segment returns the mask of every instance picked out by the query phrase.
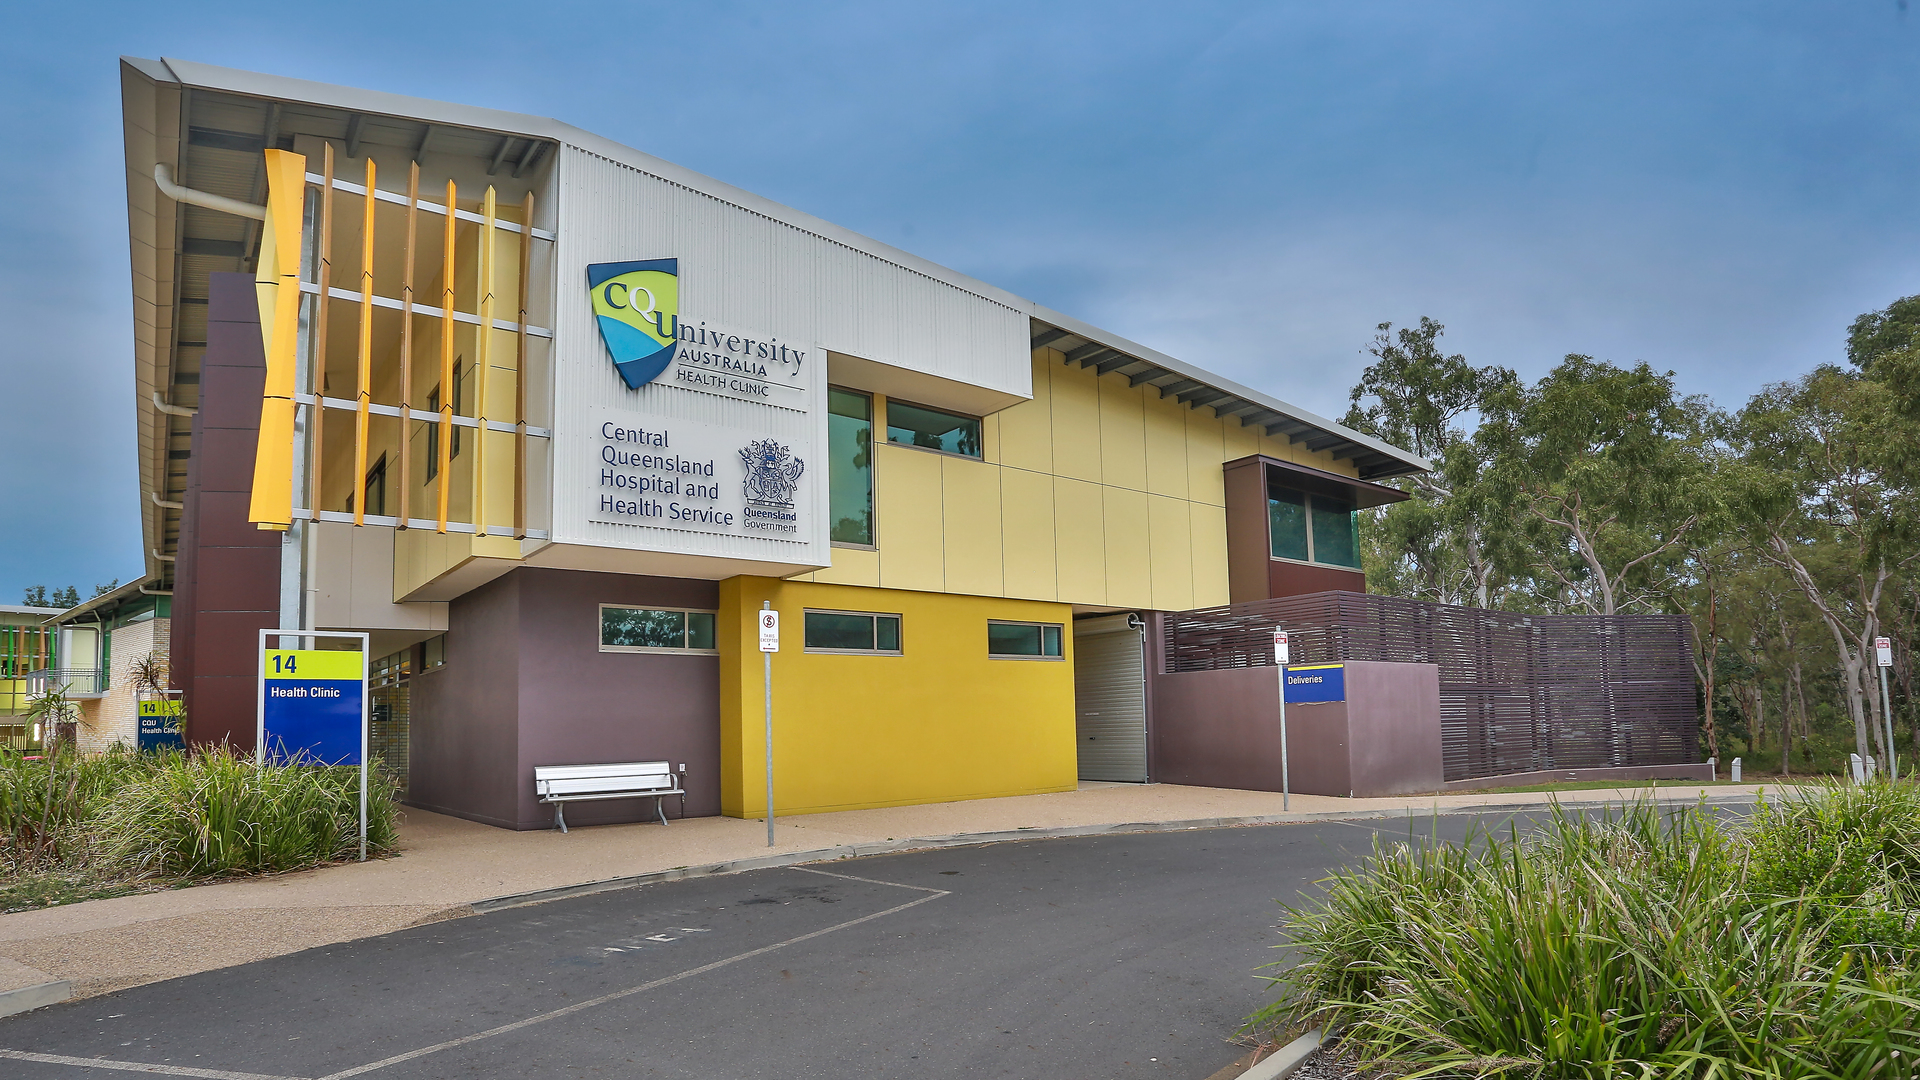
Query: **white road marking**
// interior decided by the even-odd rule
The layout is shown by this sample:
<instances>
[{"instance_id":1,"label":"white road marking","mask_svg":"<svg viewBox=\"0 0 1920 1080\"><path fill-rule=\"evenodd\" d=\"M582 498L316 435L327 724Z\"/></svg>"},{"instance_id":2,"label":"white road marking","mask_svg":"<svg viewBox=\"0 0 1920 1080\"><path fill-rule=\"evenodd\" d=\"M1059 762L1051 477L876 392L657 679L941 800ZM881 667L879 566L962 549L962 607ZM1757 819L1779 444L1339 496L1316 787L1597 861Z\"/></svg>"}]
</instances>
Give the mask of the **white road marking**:
<instances>
[{"instance_id":1,"label":"white road marking","mask_svg":"<svg viewBox=\"0 0 1920 1080\"><path fill-rule=\"evenodd\" d=\"M251 1073L104 1059L33 1053L21 1051L0 1049L0 1058L51 1064L77 1066L100 1069L202 1078L206 1080L299 1080L295 1078Z\"/></svg>"},{"instance_id":2,"label":"white road marking","mask_svg":"<svg viewBox=\"0 0 1920 1080\"><path fill-rule=\"evenodd\" d=\"M486 1030L326 1075L319 1080L343 1080L550 1021L725 967L842 930L895 914L948 895L949 891L831 873L800 867L786 867L788 869L880 885L924 892L930 894L906 903L645 983ZM255 1080L242 1074L188 1074L233 1077L237 1080ZM258 1078L262 1080L282 1080L278 1078Z\"/></svg>"}]
</instances>

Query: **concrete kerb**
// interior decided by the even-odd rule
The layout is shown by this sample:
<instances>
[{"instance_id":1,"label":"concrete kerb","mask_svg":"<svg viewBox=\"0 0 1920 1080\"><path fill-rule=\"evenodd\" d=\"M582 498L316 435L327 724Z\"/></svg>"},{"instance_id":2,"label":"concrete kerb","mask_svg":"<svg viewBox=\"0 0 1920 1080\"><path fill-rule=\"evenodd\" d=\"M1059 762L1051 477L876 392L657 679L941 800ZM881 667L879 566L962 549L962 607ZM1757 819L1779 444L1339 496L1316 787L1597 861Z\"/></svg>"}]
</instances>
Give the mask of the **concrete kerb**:
<instances>
[{"instance_id":1,"label":"concrete kerb","mask_svg":"<svg viewBox=\"0 0 1920 1080\"><path fill-rule=\"evenodd\" d=\"M1250 1067L1237 1080L1283 1080L1295 1073L1319 1047L1322 1039L1322 1033L1317 1029L1308 1032Z\"/></svg>"},{"instance_id":2,"label":"concrete kerb","mask_svg":"<svg viewBox=\"0 0 1920 1080\"><path fill-rule=\"evenodd\" d=\"M1399 807L1365 811L1340 811L1053 827L1041 827L858 843L697 865L505 895L475 901L469 906L475 914L657 883L893 853L987 845L1041 839L1181 831L1333 821L1391 820L1439 816L1536 812L1560 805L1577 808L1619 805L1621 799L1561 804L1553 798L1517 803L1447 807ZM1661 800L1676 805L1740 804L1755 801L1756 795L1744 793L1732 796Z\"/></svg>"},{"instance_id":3,"label":"concrete kerb","mask_svg":"<svg viewBox=\"0 0 1920 1080\"><path fill-rule=\"evenodd\" d=\"M0 1017L9 1016L65 1001L71 997L71 983L67 980L56 980L8 990L0 991Z\"/></svg>"}]
</instances>

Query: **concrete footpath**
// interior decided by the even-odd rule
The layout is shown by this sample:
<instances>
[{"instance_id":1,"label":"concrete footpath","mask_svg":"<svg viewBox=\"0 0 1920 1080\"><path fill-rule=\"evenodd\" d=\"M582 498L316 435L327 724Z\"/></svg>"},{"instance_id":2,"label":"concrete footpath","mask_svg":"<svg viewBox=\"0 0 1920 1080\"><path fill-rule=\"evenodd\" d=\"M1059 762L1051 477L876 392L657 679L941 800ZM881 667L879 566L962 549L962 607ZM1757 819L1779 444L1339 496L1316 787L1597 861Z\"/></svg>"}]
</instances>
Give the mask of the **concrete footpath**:
<instances>
[{"instance_id":1,"label":"concrete footpath","mask_svg":"<svg viewBox=\"0 0 1920 1080\"><path fill-rule=\"evenodd\" d=\"M967 843L1092 832L1218 826L1458 812L1536 809L1547 805L1547 795L1474 793L1387 799L1349 799L1296 795L1287 814L1277 793L1189 787L1087 784L1075 792L800 816L777 821L777 847L766 847L764 821L723 818L579 828L571 832L512 832L418 810L406 810L397 857L306 871L0 915L0 993L44 983L68 982L72 997L83 997L461 916L535 894L563 895L636 877L724 872L761 865ZM1552 797L1565 806L1619 803L1654 792L1662 803L1752 798L1764 785L1563 792Z\"/></svg>"}]
</instances>

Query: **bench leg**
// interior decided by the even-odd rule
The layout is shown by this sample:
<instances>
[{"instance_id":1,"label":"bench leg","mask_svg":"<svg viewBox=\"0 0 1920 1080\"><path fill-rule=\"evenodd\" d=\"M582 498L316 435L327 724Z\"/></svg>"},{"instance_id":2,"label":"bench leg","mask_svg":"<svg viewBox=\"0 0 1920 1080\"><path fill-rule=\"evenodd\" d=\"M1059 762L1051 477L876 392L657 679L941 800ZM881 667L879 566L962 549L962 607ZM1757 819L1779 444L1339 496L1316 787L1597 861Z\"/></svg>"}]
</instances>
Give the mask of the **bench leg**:
<instances>
[{"instance_id":1,"label":"bench leg","mask_svg":"<svg viewBox=\"0 0 1920 1080\"><path fill-rule=\"evenodd\" d=\"M554 814L555 827L564 834L569 831L565 822L563 813L564 803L556 802Z\"/></svg>"},{"instance_id":2,"label":"bench leg","mask_svg":"<svg viewBox=\"0 0 1920 1080\"><path fill-rule=\"evenodd\" d=\"M665 818L662 806L663 796L655 796L656 802L656 812L663 826L668 824L667 819Z\"/></svg>"}]
</instances>

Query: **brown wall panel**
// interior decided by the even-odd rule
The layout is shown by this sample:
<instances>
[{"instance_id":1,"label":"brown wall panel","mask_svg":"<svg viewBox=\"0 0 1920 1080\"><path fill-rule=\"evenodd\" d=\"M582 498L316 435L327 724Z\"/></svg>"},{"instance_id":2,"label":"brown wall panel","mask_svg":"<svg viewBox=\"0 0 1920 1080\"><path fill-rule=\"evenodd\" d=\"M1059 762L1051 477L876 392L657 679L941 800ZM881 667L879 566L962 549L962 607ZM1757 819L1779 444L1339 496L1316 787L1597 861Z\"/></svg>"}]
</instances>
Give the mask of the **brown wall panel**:
<instances>
[{"instance_id":1,"label":"brown wall panel","mask_svg":"<svg viewBox=\"0 0 1920 1080\"><path fill-rule=\"evenodd\" d=\"M195 415L177 558L171 646L175 666L174 683L183 690L186 736L190 743L226 742L241 750L252 750L256 727L258 629L279 625L279 556L283 532L256 529L247 518L265 363L253 279L249 274L210 274L208 341L201 372L201 406Z\"/></svg>"},{"instance_id":2,"label":"brown wall panel","mask_svg":"<svg viewBox=\"0 0 1920 1080\"><path fill-rule=\"evenodd\" d=\"M1268 561L1269 596L1275 598L1330 591L1366 592L1365 575L1357 571L1273 560Z\"/></svg>"},{"instance_id":3,"label":"brown wall panel","mask_svg":"<svg viewBox=\"0 0 1920 1080\"><path fill-rule=\"evenodd\" d=\"M719 657L696 654L604 653L599 650L599 604L715 609L719 587L713 582L522 567L451 603L445 667L413 677L410 803L512 829L549 828L553 809L537 802L532 781L535 765L657 760L688 765L686 815L719 814ZM651 798L575 803L566 809L570 825L649 820L654 815ZM669 819L682 813L678 796L663 803Z\"/></svg>"}]
</instances>

